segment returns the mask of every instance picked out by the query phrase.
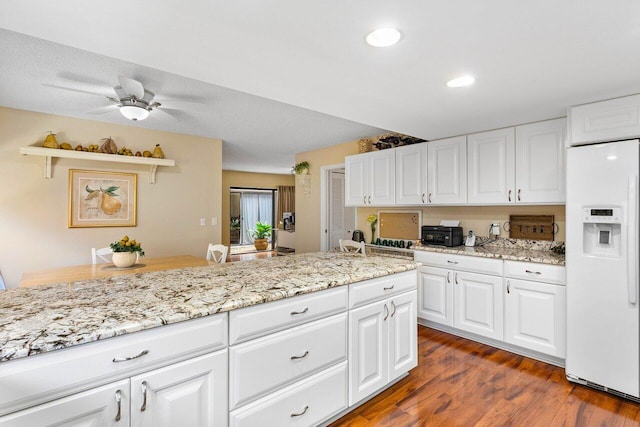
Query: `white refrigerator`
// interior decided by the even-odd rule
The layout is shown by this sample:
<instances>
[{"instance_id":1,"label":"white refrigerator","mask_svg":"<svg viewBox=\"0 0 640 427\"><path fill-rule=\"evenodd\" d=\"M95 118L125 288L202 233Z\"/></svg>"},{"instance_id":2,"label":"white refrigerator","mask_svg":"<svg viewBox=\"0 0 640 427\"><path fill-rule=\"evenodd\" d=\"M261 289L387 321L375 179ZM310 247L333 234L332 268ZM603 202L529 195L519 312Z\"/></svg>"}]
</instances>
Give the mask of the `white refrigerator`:
<instances>
[{"instance_id":1,"label":"white refrigerator","mask_svg":"<svg viewBox=\"0 0 640 427\"><path fill-rule=\"evenodd\" d=\"M567 339L566 372L569 380L635 399L640 398L640 312L638 304L638 244L639 240L638 213L638 178L640 174L640 144L638 139L573 147L567 149L567 193L566 210L567 226L566 249L567 307Z\"/></svg>"}]
</instances>

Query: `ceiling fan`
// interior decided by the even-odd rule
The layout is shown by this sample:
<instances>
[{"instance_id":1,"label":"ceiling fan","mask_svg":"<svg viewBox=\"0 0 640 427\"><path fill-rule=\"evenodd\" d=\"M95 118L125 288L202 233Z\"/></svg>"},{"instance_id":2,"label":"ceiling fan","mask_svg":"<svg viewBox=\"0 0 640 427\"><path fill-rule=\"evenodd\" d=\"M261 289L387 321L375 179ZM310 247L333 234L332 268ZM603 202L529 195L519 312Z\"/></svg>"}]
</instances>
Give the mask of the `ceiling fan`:
<instances>
[{"instance_id":1,"label":"ceiling fan","mask_svg":"<svg viewBox=\"0 0 640 427\"><path fill-rule=\"evenodd\" d=\"M155 109L164 113L181 122L178 110L164 108L158 109L162 104L155 99L155 94L149 90L144 88L143 84L137 80L123 76L118 76L118 80L120 84L114 87L115 96L106 96L106 98L114 104L112 106L106 107L90 112L93 114L102 114L113 110L116 106L122 115L126 118L133 121L140 121L149 117L151 111ZM52 84L42 84L45 86L94 95L104 96L104 94ZM186 102L191 103L202 104L202 100L191 99L177 100L182 103Z\"/></svg>"}]
</instances>

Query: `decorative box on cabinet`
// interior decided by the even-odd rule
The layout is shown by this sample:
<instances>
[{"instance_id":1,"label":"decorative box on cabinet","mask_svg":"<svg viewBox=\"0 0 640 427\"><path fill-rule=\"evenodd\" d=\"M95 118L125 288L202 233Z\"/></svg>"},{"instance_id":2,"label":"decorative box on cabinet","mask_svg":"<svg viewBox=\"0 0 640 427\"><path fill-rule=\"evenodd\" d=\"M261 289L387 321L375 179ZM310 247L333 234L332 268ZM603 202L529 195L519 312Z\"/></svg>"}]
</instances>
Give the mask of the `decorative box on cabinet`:
<instances>
[{"instance_id":1,"label":"decorative box on cabinet","mask_svg":"<svg viewBox=\"0 0 640 427\"><path fill-rule=\"evenodd\" d=\"M415 272L409 272L350 285L349 342L349 405L353 405L390 383L417 365L417 340Z\"/></svg>"},{"instance_id":2,"label":"decorative box on cabinet","mask_svg":"<svg viewBox=\"0 0 640 427\"><path fill-rule=\"evenodd\" d=\"M570 127L571 131L570 144L574 145L587 143L618 140L637 137L640 133L640 94L580 105L569 108Z\"/></svg>"},{"instance_id":3,"label":"decorative box on cabinet","mask_svg":"<svg viewBox=\"0 0 640 427\"><path fill-rule=\"evenodd\" d=\"M566 340L566 311L565 307L566 297L566 290L564 284L564 277L565 267L558 266L510 261L505 261L505 341L518 346L561 358L565 358Z\"/></svg>"},{"instance_id":4,"label":"decorative box on cabinet","mask_svg":"<svg viewBox=\"0 0 640 427\"><path fill-rule=\"evenodd\" d=\"M395 149L387 149L345 157L345 206L395 206Z\"/></svg>"},{"instance_id":5,"label":"decorative box on cabinet","mask_svg":"<svg viewBox=\"0 0 640 427\"><path fill-rule=\"evenodd\" d=\"M415 259L424 264L419 268L418 299L418 317L479 335L499 340L503 339L502 261L483 258L415 251Z\"/></svg>"}]
</instances>

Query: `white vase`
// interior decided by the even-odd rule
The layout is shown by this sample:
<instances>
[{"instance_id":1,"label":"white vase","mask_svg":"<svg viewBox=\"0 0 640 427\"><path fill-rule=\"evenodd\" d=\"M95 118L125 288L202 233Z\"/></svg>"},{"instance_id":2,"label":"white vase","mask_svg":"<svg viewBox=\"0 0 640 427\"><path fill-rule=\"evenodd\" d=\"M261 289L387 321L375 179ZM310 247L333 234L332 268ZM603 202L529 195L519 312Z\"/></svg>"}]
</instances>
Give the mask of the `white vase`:
<instances>
[{"instance_id":1,"label":"white vase","mask_svg":"<svg viewBox=\"0 0 640 427\"><path fill-rule=\"evenodd\" d=\"M112 261L115 266L120 268L124 268L133 266L136 262L137 258L137 252L114 252L112 256Z\"/></svg>"}]
</instances>

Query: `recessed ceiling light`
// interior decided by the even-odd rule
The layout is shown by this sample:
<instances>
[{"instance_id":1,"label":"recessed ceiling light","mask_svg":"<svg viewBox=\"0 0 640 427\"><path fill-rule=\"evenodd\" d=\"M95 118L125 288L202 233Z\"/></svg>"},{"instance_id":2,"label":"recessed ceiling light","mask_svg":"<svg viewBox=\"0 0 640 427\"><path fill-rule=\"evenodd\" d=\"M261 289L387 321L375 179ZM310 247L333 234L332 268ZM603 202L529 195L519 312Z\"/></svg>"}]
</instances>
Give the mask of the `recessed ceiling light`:
<instances>
[{"instance_id":1,"label":"recessed ceiling light","mask_svg":"<svg viewBox=\"0 0 640 427\"><path fill-rule=\"evenodd\" d=\"M372 46L377 47L387 47L395 44L399 41L401 37L401 33L397 29L393 28L380 28L368 34L366 38L367 43Z\"/></svg>"},{"instance_id":2,"label":"recessed ceiling light","mask_svg":"<svg viewBox=\"0 0 640 427\"><path fill-rule=\"evenodd\" d=\"M447 82L447 86L450 87L461 87L468 86L474 83L475 82L475 78L473 76L469 75L465 75L451 80Z\"/></svg>"}]
</instances>

